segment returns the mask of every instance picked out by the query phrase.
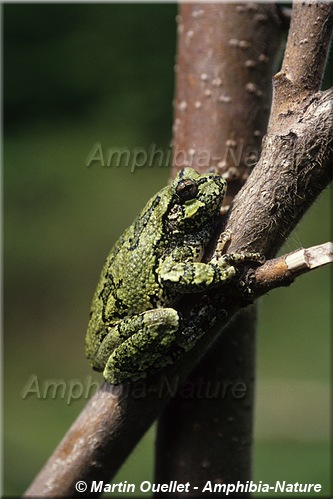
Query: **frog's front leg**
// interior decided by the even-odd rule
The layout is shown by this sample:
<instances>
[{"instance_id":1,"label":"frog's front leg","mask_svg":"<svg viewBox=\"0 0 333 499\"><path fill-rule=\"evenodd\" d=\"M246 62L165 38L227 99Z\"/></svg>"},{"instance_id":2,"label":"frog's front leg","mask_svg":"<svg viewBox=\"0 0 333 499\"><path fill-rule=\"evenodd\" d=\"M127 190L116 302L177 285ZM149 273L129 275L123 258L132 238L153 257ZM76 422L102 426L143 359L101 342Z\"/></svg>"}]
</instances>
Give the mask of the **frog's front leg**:
<instances>
[{"instance_id":1,"label":"frog's front leg","mask_svg":"<svg viewBox=\"0 0 333 499\"><path fill-rule=\"evenodd\" d=\"M170 254L162 263L159 270L159 276L161 284L180 293L184 293L199 292L216 286L219 284L232 279L236 272L233 266L220 265L218 262L208 263L185 261L180 262L174 259L173 254Z\"/></svg>"},{"instance_id":2,"label":"frog's front leg","mask_svg":"<svg viewBox=\"0 0 333 499\"><path fill-rule=\"evenodd\" d=\"M164 285L173 289L181 293L188 293L204 291L229 282L234 277L237 272L237 265L249 261L253 261L262 263L262 256L256 253L234 253L222 255L219 259L214 259L207 263L188 261L177 261L172 252L161 264L159 273L161 281Z\"/></svg>"},{"instance_id":3,"label":"frog's front leg","mask_svg":"<svg viewBox=\"0 0 333 499\"><path fill-rule=\"evenodd\" d=\"M179 314L173 308L159 308L150 310L124 320L112 327L108 328L108 334L104 339L100 347L96 357L97 362L105 366L103 373L104 378L111 384L119 384L125 381L138 379L145 376L150 367L154 366L155 362L166 354L170 347L176 340L176 333L179 329L180 325L180 321Z\"/></svg>"}]
</instances>

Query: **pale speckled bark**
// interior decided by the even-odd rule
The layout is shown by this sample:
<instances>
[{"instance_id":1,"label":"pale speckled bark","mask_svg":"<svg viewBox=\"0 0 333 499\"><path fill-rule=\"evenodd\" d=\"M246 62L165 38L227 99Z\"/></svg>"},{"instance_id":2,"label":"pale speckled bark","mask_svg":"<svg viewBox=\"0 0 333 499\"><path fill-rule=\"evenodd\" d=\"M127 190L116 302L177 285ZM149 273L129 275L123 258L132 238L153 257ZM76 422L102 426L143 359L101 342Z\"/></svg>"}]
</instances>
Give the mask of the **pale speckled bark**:
<instances>
[{"instance_id":1,"label":"pale speckled bark","mask_svg":"<svg viewBox=\"0 0 333 499\"><path fill-rule=\"evenodd\" d=\"M277 9L274 5L252 4L215 3L217 4L182 4L178 18L178 53L176 69L176 92L175 103L173 172L186 165L191 166L199 171L203 171L210 167L225 175L229 182L226 204L229 204L233 196L244 182L259 156L261 141L266 129L269 114L271 95L271 80L276 51L280 42L281 24Z\"/></svg>"}]
</instances>

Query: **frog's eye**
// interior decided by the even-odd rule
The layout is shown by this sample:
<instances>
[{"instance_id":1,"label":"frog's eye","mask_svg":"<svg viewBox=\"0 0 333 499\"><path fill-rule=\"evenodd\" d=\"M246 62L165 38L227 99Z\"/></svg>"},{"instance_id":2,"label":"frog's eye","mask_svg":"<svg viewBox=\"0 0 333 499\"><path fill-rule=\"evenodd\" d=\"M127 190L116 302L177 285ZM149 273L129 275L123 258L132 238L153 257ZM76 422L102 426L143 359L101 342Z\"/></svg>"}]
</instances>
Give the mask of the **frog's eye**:
<instances>
[{"instance_id":1,"label":"frog's eye","mask_svg":"<svg viewBox=\"0 0 333 499\"><path fill-rule=\"evenodd\" d=\"M182 201L186 201L195 198L198 192L198 188L197 185L193 180L189 179L184 179L186 180L181 180L178 184L176 188L176 192Z\"/></svg>"}]
</instances>

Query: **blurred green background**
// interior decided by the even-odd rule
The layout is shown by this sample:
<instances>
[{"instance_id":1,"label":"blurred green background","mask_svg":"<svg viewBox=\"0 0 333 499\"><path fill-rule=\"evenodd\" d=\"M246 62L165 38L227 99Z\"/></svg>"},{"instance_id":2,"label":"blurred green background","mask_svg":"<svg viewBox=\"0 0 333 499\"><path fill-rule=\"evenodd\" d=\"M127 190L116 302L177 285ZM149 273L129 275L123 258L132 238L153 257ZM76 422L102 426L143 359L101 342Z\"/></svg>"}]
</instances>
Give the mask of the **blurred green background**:
<instances>
[{"instance_id":1,"label":"blurred green background","mask_svg":"<svg viewBox=\"0 0 333 499\"><path fill-rule=\"evenodd\" d=\"M132 173L129 168L103 167L96 162L87 168L87 159L96 142L105 150L110 148L146 150L153 145L167 151L171 138L174 79L173 69L176 46L175 5L57 4L7 4L3 6L4 42L4 343L4 494L21 495L87 401L78 392L76 382L83 382L85 387L102 377L91 372L84 355L84 339L91 300L105 256L115 240L151 195L167 182L168 166L143 167ZM324 268L298 279L292 287L271 292L260 304L260 323L258 339L258 377L254 463L254 480L268 482L279 480L322 483L324 496L329 492L329 270ZM286 251L327 241L329 237L329 194L328 190L316 204L286 245ZM117 479L134 483L153 478L153 428L148 433L121 470ZM72 383L77 399L67 403L68 390L62 396L37 397L37 380L42 391L44 380Z\"/></svg>"}]
</instances>

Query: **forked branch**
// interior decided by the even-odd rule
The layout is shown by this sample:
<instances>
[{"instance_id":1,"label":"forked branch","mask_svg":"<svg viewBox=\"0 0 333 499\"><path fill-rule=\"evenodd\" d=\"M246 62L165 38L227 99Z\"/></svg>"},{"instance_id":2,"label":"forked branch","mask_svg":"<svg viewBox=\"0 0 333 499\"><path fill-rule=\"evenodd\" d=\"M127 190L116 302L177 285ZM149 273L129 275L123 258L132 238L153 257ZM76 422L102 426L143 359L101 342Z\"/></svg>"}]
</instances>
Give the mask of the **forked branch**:
<instances>
[{"instance_id":1,"label":"forked branch","mask_svg":"<svg viewBox=\"0 0 333 499\"><path fill-rule=\"evenodd\" d=\"M315 199L324 189L332 177L332 119L333 91L319 92L332 24L333 4L299 3L294 9L291 28L282 73L275 78L276 85L268 135L264 140L261 158L241 191L235 199L227 219L225 228L231 232L232 237L228 251L250 250L262 252L269 258L273 257L280 246ZM83 480L88 483L86 495L91 496L89 484L92 480L109 480L114 474L166 404L175 390L198 362L202 354L220 333L219 329L210 331L182 361L143 382L114 387L103 384L98 392L94 395L25 494L31 497L69 496L80 495L75 489L76 482ZM276 263L268 264L257 275L258 283L263 282L266 290L276 286L273 269L277 270ZM229 303L229 318L239 310L239 302ZM291 90L290 83L296 82L300 92ZM290 77L291 71L297 64L297 74ZM298 94L297 105L293 102ZM295 43L299 49L292 50Z\"/></svg>"}]
</instances>

